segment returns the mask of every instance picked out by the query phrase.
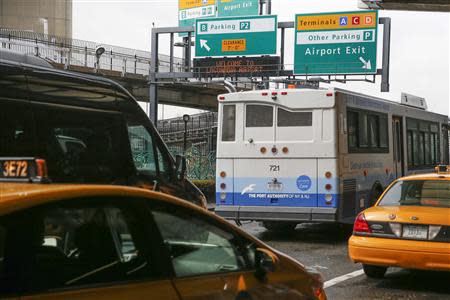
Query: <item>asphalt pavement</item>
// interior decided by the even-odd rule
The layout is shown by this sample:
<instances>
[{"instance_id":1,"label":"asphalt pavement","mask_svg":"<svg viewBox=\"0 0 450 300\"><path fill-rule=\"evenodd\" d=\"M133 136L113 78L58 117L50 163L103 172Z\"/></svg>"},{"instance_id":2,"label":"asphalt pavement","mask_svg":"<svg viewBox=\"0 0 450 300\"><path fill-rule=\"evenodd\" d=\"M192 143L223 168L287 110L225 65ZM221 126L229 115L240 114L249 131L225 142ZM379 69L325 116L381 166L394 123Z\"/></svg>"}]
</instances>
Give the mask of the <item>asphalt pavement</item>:
<instances>
[{"instance_id":1,"label":"asphalt pavement","mask_svg":"<svg viewBox=\"0 0 450 300\"><path fill-rule=\"evenodd\" d=\"M389 269L384 279L379 280L368 278L363 274L361 265L352 263L348 257L347 241L351 234L351 227L344 227L333 224L304 224L298 225L294 232L282 233L268 231L257 222L249 222L242 225L243 229L265 242L276 249L281 251L296 259L305 265L316 268L322 275L325 282L326 292L329 299L431 299L435 300L450 299L450 272L440 272L409 270L394 268Z\"/></svg>"}]
</instances>

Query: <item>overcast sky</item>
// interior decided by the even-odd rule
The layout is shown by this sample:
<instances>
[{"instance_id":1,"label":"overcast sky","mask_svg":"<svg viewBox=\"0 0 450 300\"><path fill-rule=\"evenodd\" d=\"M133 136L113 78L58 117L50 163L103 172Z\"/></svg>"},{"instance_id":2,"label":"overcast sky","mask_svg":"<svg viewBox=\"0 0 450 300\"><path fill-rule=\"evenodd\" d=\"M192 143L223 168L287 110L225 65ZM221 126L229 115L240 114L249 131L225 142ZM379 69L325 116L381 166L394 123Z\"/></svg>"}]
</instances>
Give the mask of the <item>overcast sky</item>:
<instances>
[{"instance_id":1,"label":"overcast sky","mask_svg":"<svg viewBox=\"0 0 450 300\"><path fill-rule=\"evenodd\" d=\"M338 87L378 96L392 100L399 101L401 92L405 92L426 98L430 110L439 113L450 114L450 77L449 73L450 65L450 14L433 12L391 11L379 11L379 17L391 17L392 21L391 44L390 93L380 93L379 77L376 84L367 83L333 84ZM145 50L150 51L150 34L153 22L156 27L177 26L178 0L73 0L73 38L95 41L101 43ZM357 0L272 0L272 14L278 15L278 21L293 21L296 13L336 12L357 10ZM286 63L292 64L294 39L293 30L289 30L286 35ZM192 114L196 110L176 109L165 105L164 117L173 117L187 112ZM378 59L378 68L381 68L381 34L379 34ZM161 41L161 52L168 53L168 42ZM160 107L159 113L161 117L163 111Z\"/></svg>"}]
</instances>

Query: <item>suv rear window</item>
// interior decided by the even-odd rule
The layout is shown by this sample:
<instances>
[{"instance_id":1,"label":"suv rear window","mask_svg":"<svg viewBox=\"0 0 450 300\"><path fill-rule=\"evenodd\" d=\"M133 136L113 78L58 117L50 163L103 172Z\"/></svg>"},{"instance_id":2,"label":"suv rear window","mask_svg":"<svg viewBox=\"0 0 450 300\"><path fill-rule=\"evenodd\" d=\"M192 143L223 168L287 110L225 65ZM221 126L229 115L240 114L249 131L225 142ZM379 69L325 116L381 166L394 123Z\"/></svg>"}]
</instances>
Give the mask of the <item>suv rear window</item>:
<instances>
[{"instance_id":1,"label":"suv rear window","mask_svg":"<svg viewBox=\"0 0 450 300\"><path fill-rule=\"evenodd\" d=\"M420 206L443 207L450 207L450 181L446 180L406 180L396 182L385 194L378 205L381 206Z\"/></svg>"}]
</instances>

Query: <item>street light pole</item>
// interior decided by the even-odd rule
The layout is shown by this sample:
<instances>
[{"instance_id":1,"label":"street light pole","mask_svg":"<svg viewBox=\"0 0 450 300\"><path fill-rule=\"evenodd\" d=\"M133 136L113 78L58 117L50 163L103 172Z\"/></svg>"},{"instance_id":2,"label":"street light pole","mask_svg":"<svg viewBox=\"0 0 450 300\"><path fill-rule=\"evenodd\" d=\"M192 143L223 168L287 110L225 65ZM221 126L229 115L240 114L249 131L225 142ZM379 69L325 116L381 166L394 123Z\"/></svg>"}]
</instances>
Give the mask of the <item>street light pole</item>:
<instances>
[{"instance_id":1,"label":"street light pole","mask_svg":"<svg viewBox=\"0 0 450 300\"><path fill-rule=\"evenodd\" d=\"M184 131L183 148L183 155L186 156L187 140L187 123L189 122L190 118L191 117L187 114L185 114L183 115L184 127Z\"/></svg>"}]
</instances>

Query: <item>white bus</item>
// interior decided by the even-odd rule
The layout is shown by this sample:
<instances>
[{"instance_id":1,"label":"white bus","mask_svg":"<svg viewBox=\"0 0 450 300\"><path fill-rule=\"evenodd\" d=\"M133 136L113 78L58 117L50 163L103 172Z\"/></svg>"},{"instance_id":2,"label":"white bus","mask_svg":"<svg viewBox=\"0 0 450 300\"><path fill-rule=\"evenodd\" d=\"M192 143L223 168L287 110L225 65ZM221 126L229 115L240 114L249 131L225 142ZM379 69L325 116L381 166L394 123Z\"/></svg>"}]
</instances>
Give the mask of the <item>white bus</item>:
<instances>
[{"instance_id":1,"label":"white bus","mask_svg":"<svg viewBox=\"0 0 450 300\"><path fill-rule=\"evenodd\" d=\"M374 203L386 187L395 179L405 175L430 171L439 163L448 164L448 117L427 111L422 107L403 104L340 89L283 89L279 90L262 90L218 95L219 115L216 176L216 213L225 218L237 221L248 220L262 221L267 229L290 229L302 222L327 222L352 223L358 213Z\"/></svg>"}]
</instances>

